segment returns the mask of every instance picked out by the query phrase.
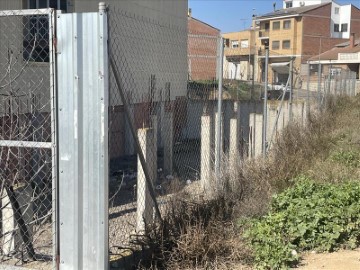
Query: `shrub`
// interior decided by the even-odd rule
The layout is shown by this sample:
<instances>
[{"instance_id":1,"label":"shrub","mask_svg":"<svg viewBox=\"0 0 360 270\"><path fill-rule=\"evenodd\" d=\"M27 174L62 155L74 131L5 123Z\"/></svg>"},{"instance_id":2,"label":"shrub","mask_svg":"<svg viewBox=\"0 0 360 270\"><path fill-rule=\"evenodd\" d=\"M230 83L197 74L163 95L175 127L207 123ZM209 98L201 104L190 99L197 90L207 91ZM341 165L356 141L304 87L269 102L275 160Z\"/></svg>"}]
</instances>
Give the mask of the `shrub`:
<instances>
[{"instance_id":1,"label":"shrub","mask_svg":"<svg viewBox=\"0 0 360 270\"><path fill-rule=\"evenodd\" d=\"M337 162L338 162L348 167L353 168L358 168L360 164L360 153L355 151L346 151L343 150L335 152L331 157L331 160Z\"/></svg>"},{"instance_id":2,"label":"shrub","mask_svg":"<svg viewBox=\"0 0 360 270\"><path fill-rule=\"evenodd\" d=\"M333 251L341 247L350 248L354 248L358 246L360 242L360 182L349 182L338 185L332 184L321 184L302 177L294 187L286 190L278 195L273 196L270 212L262 218L253 221L246 233L254 252L256 266L261 269L281 269L290 266L298 261L297 252L308 250L327 251Z\"/></svg>"}]
</instances>

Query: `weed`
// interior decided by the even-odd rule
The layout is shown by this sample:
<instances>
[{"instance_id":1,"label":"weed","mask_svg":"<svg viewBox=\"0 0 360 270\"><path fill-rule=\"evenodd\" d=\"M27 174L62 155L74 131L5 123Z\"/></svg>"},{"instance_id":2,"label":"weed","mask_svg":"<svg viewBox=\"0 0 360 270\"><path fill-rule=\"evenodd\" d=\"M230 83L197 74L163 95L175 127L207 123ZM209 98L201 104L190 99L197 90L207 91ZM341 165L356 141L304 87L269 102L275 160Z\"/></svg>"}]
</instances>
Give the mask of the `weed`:
<instances>
[{"instance_id":1,"label":"weed","mask_svg":"<svg viewBox=\"0 0 360 270\"><path fill-rule=\"evenodd\" d=\"M330 159L335 162L338 162L345 165L345 166L353 168L358 168L360 164L360 153L355 151L347 151L341 150L334 153L330 156Z\"/></svg>"},{"instance_id":2,"label":"weed","mask_svg":"<svg viewBox=\"0 0 360 270\"><path fill-rule=\"evenodd\" d=\"M247 235L255 254L255 262L258 268L265 269L269 268L274 269L280 269L290 266L298 261L297 253L300 251L315 249L319 251L332 251L341 247L354 248L358 246L360 242L360 182L349 182L338 185L332 184L320 184L303 177L301 177L295 186L286 190L282 193L273 197L271 204L271 211L264 217L253 221L251 228L247 231Z\"/></svg>"}]
</instances>

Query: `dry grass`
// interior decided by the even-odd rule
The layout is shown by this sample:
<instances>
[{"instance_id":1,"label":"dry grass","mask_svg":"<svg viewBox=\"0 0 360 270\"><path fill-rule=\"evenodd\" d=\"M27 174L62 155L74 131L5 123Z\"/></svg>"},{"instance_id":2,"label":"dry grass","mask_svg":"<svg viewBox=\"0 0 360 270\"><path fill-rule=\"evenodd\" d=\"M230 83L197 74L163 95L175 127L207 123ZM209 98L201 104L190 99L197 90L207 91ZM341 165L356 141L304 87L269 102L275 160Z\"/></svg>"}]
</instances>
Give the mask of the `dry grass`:
<instances>
[{"instance_id":1,"label":"dry grass","mask_svg":"<svg viewBox=\"0 0 360 270\"><path fill-rule=\"evenodd\" d=\"M225 185L222 193L210 200L195 198L184 191L179 193L171 199L163 224L159 227L148 228L148 234L136 243L151 250L151 257L142 265L148 269L247 269L246 265L251 259L251 252L247 247L242 238L242 228L233 224L240 217L250 217L262 215L267 212L270 198L274 194L294 184L293 179L303 173L320 181L341 181L360 177L360 166L349 168L346 164L336 163L329 157L340 149L346 151L350 149L360 151L360 98L350 99L341 97L336 100L330 98L324 112L317 115L312 114L306 127L296 124L291 125L283 131L283 136L278 138L266 163L262 160L249 161L236 168L229 168L224 172L224 179ZM239 262L243 262L243 266L233 266Z\"/></svg>"}]
</instances>

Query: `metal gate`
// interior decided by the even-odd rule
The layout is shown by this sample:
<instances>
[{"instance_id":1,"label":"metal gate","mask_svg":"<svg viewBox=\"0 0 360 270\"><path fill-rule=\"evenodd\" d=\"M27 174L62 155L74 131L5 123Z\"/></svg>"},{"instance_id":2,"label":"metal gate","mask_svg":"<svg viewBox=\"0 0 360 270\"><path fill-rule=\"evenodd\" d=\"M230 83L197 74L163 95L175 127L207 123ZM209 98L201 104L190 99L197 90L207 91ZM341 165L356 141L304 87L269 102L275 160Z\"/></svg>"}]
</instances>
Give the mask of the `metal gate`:
<instances>
[{"instance_id":1,"label":"metal gate","mask_svg":"<svg viewBox=\"0 0 360 270\"><path fill-rule=\"evenodd\" d=\"M0 11L0 181L1 207L0 238L0 265L25 266L37 269L50 269L55 267L56 241L56 194L57 190L56 155L55 79L54 34L54 11L50 9L33 10Z\"/></svg>"}]
</instances>

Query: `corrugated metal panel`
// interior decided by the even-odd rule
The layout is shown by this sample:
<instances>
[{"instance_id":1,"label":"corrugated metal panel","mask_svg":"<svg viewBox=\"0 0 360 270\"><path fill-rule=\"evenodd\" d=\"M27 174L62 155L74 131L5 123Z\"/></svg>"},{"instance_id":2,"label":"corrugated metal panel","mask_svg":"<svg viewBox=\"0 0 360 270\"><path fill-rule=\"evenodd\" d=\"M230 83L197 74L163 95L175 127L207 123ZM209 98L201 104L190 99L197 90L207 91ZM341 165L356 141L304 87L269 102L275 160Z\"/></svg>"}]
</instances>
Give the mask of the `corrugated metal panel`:
<instances>
[{"instance_id":1,"label":"corrugated metal panel","mask_svg":"<svg viewBox=\"0 0 360 270\"><path fill-rule=\"evenodd\" d=\"M58 60L58 106L59 128L59 193L60 251L60 269L73 270L85 269L90 270L107 269L108 265L108 138L107 130L108 118L108 74L107 41L107 15L102 9L99 13L69 14L61 14L57 16Z\"/></svg>"}]
</instances>

